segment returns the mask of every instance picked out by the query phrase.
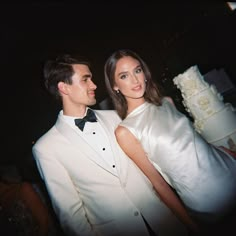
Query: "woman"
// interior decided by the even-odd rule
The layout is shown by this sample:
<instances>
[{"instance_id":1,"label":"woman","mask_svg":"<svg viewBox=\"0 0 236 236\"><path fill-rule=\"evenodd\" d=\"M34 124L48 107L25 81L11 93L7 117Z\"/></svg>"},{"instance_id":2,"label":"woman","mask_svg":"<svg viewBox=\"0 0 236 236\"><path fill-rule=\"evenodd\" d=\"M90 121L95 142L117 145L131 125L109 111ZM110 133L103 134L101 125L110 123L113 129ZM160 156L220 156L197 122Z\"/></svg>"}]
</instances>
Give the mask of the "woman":
<instances>
[{"instance_id":1,"label":"woman","mask_svg":"<svg viewBox=\"0 0 236 236\"><path fill-rule=\"evenodd\" d=\"M147 65L136 53L129 50L118 50L109 57L105 64L105 80L108 91L113 101L115 108L120 116L123 120L116 130L116 137L119 144L126 154L130 157L149 179L157 192L166 204L176 212L176 205L170 202L168 198L170 190L163 182L159 174L173 187L189 211L202 219L212 222L221 218L235 206L236 192L236 160L224 151L208 144L195 132L189 119L177 110L171 98L166 98L162 96L157 86L152 80L151 73Z\"/></svg>"}]
</instances>

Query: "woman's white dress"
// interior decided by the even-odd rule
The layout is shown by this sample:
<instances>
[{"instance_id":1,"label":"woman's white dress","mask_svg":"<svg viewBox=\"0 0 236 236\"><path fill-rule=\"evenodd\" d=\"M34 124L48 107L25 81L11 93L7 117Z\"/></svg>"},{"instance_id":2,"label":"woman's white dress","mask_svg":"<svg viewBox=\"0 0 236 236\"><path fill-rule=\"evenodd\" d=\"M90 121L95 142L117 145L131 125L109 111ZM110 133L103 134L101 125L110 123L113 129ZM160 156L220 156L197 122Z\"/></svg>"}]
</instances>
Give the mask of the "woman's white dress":
<instances>
[{"instance_id":1,"label":"woman's white dress","mask_svg":"<svg viewBox=\"0 0 236 236\"><path fill-rule=\"evenodd\" d=\"M222 216L235 205L236 199L236 159L217 148L210 145L195 131L190 120L185 115L180 112L167 100L163 98L163 103L160 107L146 102L134 110L127 117L120 125L128 128L141 143L148 157L170 185L174 188L186 206L195 212L199 212L214 217Z\"/></svg>"}]
</instances>

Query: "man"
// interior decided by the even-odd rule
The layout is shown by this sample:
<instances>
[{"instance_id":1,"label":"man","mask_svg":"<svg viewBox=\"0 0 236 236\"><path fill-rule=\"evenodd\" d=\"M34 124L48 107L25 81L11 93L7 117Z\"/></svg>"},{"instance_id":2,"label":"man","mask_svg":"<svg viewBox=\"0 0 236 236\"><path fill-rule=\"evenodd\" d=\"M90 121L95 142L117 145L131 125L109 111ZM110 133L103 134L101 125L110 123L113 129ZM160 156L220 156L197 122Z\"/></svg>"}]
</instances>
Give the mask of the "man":
<instances>
[{"instance_id":1,"label":"man","mask_svg":"<svg viewBox=\"0 0 236 236\"><path fill-rule=\"evenodd\" d=\"M49 92L62 101L62 107L55 125L37 141L33 148L33 152L38 168L47 188L54 209L62 227L67 235L74 235L89 236L93 235L148 236L150 232L156 235L186 235L186 229L159 199L148 180L122 151L115 140L114 130L120 121L120 119L114 110L93 110L88 107L96 104L95 93L97 87L93 82L89 64L85 61L66 55L46 63L44 68L45 84ZM80 119L85 116L85 120Z\"/></svg>"}]
</instances>

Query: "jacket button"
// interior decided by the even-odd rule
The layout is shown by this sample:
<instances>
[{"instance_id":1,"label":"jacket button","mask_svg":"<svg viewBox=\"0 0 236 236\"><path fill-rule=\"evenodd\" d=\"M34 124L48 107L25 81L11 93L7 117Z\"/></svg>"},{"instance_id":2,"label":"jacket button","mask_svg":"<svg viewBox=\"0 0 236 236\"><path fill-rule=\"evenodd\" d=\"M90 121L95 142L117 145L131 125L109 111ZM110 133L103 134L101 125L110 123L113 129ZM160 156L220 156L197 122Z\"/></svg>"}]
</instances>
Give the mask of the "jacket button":
<instances>
[{"instance_id":1,"label":"jacket button","mask_svg":"<svg viewBox=\"0 0 236 236\"><path fill-rule=\"evenodd\" d=\"M134 216L138 216L139 214L138 210L137 212L136 210L134 213Z\"/></svg>"}]
</instances>

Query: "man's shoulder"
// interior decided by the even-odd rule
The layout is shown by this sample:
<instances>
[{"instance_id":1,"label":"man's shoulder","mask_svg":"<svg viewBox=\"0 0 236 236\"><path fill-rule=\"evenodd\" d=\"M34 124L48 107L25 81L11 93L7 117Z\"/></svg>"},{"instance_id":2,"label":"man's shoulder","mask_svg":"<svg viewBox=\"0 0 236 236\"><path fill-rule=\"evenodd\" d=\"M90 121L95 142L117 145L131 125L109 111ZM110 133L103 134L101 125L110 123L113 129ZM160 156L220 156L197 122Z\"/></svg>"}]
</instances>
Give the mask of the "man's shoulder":
<instances>
[{"instance_id":1,"label":"man's shoulder","mask_svg":"<svg viewBox=\"0 0 236 236\"><path fill-rule=\"evenodd\" d=\"M56 135L57 131L55 127L55 124L54 126L50 128L47 132L43 134L38 138L33 147L34 148L38 146L44 145L45 144L50 143L50 140L54 139L54 138Z\"/></svg>"}]
</instances>

